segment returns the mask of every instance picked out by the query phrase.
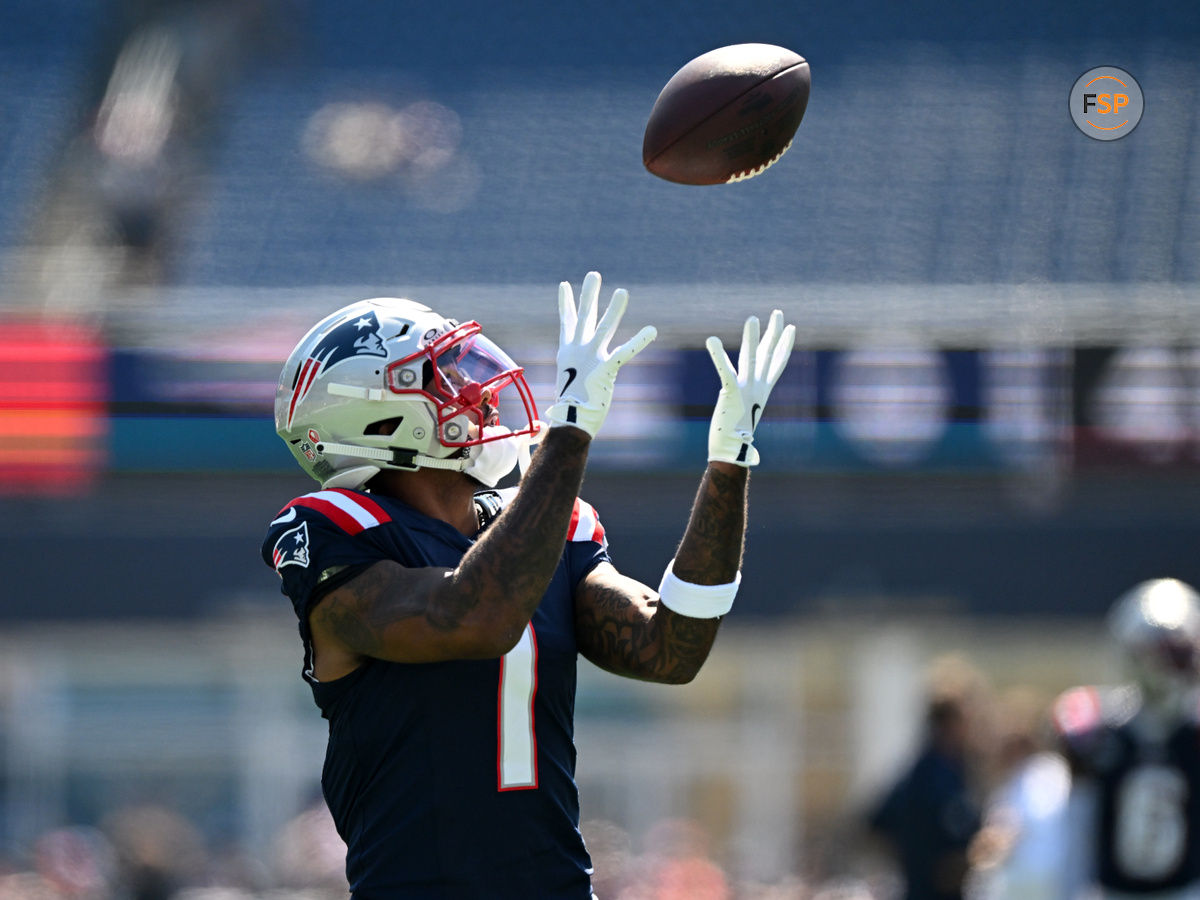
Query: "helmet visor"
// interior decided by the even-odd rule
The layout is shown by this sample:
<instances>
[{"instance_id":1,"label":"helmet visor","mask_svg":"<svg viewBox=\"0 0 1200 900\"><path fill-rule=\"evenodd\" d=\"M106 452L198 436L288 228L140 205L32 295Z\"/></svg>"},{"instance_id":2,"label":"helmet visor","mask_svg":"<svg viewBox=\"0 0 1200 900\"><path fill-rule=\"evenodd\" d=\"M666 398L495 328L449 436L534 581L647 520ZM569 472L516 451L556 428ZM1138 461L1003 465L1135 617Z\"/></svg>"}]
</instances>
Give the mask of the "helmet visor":
<instances>
[{"instance_id":1,"label":"helmet visor","mask_svg":"<svg viewBox=\"0 0 1200 900\"><path fill-rule=\"evenodd\" d=\"M468 322L443 334L418 353L389 365L386 374L387 388L396 393L421 393L436 404L440 440L446 446L467 446L484 442L483 426L500 424L500 397L503 389L512 384L520 400L520 408L512 407L506 423L513 433L534 433L537 414L530 392L523 378L523 370L497 345L481 333L478 323ZM420 388L415 387L413 376L404 374L406 368L419 357L424 357ZM451 420L465 415L472 427L466 435L459 428L446 426Z\"/></svg>"},{"instance_id":2,"label":"helmet visor","mask_svg":"<svg viewBox=\"0 0 1200 900\"><path fill-rule=\"evenodd\" d=\"M465 393L468 401L472 395L471 385L487 386L494 383L518 368L514 361L502 350L489 339L480 333L475 333L458 342L434 352L432 377L424 388L440 399L448 401L459 401Z\"/></svg>"}]
</instances>

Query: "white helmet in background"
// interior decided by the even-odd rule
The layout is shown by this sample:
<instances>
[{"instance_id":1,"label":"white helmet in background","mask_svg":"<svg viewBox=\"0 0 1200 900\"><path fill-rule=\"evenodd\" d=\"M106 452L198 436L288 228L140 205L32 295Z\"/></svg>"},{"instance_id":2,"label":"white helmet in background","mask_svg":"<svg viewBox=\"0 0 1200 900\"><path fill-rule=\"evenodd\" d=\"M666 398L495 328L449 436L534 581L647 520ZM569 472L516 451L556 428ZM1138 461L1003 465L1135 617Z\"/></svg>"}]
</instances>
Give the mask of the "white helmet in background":
<instances>
[{"instance_id":1,"label":"white helmet in background","mask_svg":"<svg viewBox=\"0 0 1200 900\"><path fill-rule=\"evenodd\" d=\"M1147 701L1153 703L1178 699L1200 682L1200 595L1190 586L1172 577L1144 581L1125 593L1114 603L1108 618L1110 632L1121 650L1130 675L1137 681Z\"/></svg>"},{"instance_id":2,"label":"white helmet in background","mask_svg":"<svg viewBox=\"0 0 1200 900\"><path fill-rule=\"evenodd\" d=\"M442 468L463 471L490 488L511 471L539 431L536 408L520 367L481 332L479 324L444 318L424 305L408 299L378 298L355 302L322 319L300 341L283 367L275 398L275 428L303 469L324 487L358 488L382 469ZM500 425L500 402L506 389L504 409L511 427Z\"/></svg>"}]
</instances>

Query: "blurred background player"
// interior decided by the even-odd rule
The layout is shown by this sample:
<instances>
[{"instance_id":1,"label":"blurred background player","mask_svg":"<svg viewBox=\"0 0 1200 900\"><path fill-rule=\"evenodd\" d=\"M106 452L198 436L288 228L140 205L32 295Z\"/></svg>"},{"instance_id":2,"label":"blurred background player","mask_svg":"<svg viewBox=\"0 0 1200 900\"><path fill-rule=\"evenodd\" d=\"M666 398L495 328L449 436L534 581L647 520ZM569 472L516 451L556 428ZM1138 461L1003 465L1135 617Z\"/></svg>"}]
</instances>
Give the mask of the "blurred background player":
<instances>
[{"instance_id":1,"label":"blurred background player","mask_svg":"<svg viewBox=\"0 0 1200 900\"><path fill-rule=\"evenodd\" d=\"M1142 582L1117 599L1107 619L1111 637L1120 654L1128 682L1114 687L1078 687L1064 693L1055 704L1055 721L1073 776L1067 815L1069 841L1064 896L1184 898L1200 896L1200 718L1197 714L1197 665L1200 646L1200 598L1192 587L1176 579L1164 578Z\"/></svg>"},{"instance_id":2,"label":"blurred background player","mask_svg":"<svg viewBox=\"0 0 1200 900\"><path fill-rule=\"evenodd\" d=\"M940 661L931 674L925 710L925 737L914 759L885 792L869 816L868 826L893 855L903 881L903 900L961 900L969 868L968 849L981 826L980 765L977 735L985 698L984 685L978 672L964 661L953 656Z\"/></svg>"},{"instance_id":3,"label":"blurred background player","mask_svg":"<svg viewBox=\"0 0 1200 900\"><path fill-rule=\"evenodd\" d=\"M619 675L666 683L687 683L701 667L740 583L749 468L759 461L752 434L794 344L794 330L776 310L760 340L758 319L747 319L736 371L715 336L706 344L722 383L709 431L708 463L682 540L656 591L619 573L609 559L604 530L592 506L578 498L591 442L608 414L618 370L657 336L651 326L610 352L629 295L617 289L602 317L598 315L599 274L592 272L583 281L578 310L570 284L560 284L557 397L542 424L520 368L472 322L460 324L410 300L363 300L326 317L302 339L283 368L276 404L276 430L323 489L290 502L270 525L262 558L277 571L299 617L307 678L330 729L322 786L339 832L347 843L347 873L354 897L591 898L591 864L581 836L572 739L577 654ZM516 488L493 489L520 461L529 465Z\"/></svg>"}]
</instances>

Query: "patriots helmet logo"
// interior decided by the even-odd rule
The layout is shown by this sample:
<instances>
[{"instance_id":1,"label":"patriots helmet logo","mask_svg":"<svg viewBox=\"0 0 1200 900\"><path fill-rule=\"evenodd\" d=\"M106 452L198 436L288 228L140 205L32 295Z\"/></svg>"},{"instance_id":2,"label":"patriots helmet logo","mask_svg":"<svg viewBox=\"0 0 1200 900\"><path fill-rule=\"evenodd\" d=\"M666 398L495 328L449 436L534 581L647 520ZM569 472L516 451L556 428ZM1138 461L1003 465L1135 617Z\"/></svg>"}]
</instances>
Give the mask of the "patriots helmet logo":
<instances>
[{"instance_id":1,"label":"patriots helmet logo","mask_svg":"<svg viewBox=\"0 0 1200 900\"><path fill-rule=\"evenodd\" d=\"M277 572L287 565L297 565L303 568L307 568L309 564L309 539L307 523L302 521L299 525L284 532L275 543L272 556L273 565Z\"/></svg>"},{"instance_id":2,"label":"patriots helmet logo","mask_svg":"<svg viewBox=\"0 0 1200 900\"><path fill-rule=\"evenodd\" d=\"M290 428L296 406L306 395L317 378L332 367L345 360L363 356L387 357L388 353L384 346L378 319L374 311L369 311L339 324L322 337L297 371L289 407L287 424Z\"/></svg>"}]
</instances>

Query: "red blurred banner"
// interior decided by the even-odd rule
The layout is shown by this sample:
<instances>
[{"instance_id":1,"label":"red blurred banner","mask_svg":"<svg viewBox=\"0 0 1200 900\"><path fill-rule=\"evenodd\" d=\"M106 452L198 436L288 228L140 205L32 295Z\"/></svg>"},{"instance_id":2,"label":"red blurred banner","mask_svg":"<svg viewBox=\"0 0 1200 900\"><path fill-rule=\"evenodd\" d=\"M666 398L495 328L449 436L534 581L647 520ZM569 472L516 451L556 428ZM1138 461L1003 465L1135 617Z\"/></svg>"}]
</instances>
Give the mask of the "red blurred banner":
<instances>
[{"instance_id":1,"label":"red blurred banner","mask_svg":"<svg viewBox=\"0 0 1200 900\"><path fill-rule=\"evenodd\" d=\"M105 464L107 443L107 351L98 332L75 322L46 319L0 319L0 492L7 494L64 494L83 488L93 481Z\"/></svg>"}]
</instances>

